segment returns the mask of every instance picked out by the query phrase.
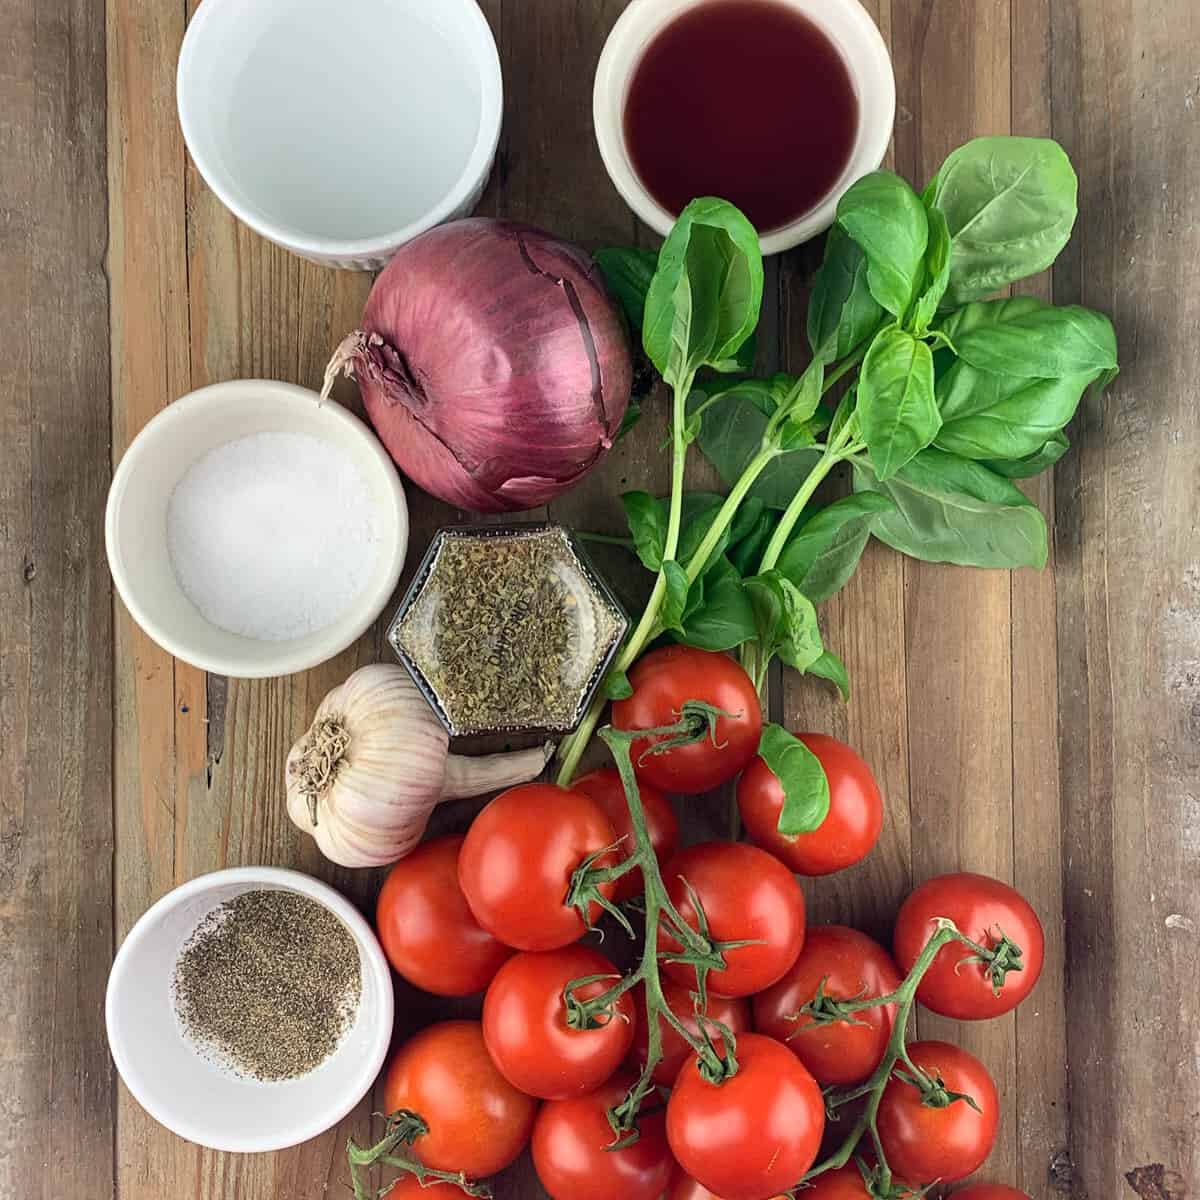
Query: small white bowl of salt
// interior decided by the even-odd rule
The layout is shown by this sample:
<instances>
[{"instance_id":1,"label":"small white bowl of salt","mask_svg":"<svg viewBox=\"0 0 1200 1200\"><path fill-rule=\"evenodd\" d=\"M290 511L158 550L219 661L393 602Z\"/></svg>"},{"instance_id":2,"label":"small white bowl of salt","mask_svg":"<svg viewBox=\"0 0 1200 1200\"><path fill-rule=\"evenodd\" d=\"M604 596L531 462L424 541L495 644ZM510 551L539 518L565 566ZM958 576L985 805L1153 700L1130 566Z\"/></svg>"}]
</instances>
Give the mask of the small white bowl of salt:
<instances>
[{"instance_id":1,"label":"small white bowl of salt","mask_svg":"<svg viewBox=\"0 0 1200 1200\"><path fill-rule=\"evenodd\" d=\"M106 547L114 584L131 615L154 641L178 658L210 672L242 678L272 677L305 670L333 657L359 638L387 606L402 571L408 540L407 505L398 474L386 451L362 421L339 405L297 385L247 379L214 385L185 395L153 418L131 443L113 476L106 513Z\"/></svg>"}]
</instances>

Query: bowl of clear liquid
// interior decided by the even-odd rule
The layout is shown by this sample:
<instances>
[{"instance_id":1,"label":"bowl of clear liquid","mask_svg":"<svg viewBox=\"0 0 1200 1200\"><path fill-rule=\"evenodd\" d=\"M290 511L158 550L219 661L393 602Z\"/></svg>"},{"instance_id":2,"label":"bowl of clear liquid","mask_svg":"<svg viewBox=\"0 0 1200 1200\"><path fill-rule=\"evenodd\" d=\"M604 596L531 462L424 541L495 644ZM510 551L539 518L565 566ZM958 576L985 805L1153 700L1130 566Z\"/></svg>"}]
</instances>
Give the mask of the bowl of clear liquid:
<instances>
[{"instance_id":1,"label":"bowl of clear liquid","mask_svg":"<svg viewBox=\"0 0 1200 1200\"><path fill-rule=\"evenodd\" d=\"M502 111L501 69L493 34L474 0L204 0L187 28L178 63L177 102L184 138L196 166L213 192L240 220L271 241L323 265L370 270L381 268L400 245L439 223L465 215L474 208L489 177L499 139Z\"/></svg>"}]
</instances>

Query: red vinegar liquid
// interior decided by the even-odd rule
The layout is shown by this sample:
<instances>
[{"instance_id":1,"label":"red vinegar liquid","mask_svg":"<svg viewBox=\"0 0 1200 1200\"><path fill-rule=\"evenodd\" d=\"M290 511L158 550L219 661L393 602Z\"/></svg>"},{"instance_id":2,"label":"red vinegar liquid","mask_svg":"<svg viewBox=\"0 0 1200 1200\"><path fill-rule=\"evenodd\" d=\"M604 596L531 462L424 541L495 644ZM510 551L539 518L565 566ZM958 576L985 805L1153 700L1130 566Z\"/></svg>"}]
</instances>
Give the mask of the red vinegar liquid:
<instances>
[{"instance_id":1,"label":"red vinegar liquid","mask_svg":"<svg viewBox=\"0 0 1200 1200\"><path fill-rule=\"evenodd\" d=\"M676 216L696 196L719 196L737 205L762 233L783 227L812 209L836 185L854 149L859 117L857 97L845 62L828 36L803 14L775 0L707 0L666 26L648 46L631 79L624 115L625 140L635 169L645 187L663 207Z\"/></svg>"}]
</instances>

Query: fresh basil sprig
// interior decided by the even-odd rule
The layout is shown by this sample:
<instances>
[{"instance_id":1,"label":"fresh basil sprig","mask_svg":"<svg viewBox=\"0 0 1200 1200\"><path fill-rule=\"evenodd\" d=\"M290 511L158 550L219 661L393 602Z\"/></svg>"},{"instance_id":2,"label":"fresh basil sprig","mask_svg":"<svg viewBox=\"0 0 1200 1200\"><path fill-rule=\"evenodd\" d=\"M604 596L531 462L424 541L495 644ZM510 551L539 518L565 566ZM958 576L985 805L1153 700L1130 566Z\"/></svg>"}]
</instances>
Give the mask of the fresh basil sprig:
<instances>
[{"instance_id":1,"label":"fresh basil sprig","mask_svg":"<svg viewBox=\"0 0 1200 1200\"><path fill-rule=\"evenodd\" d=\"M1117 340L1107 317L1077 306L1058 307L1030 297L987 299L989 294L1050 265L1067 242L1076 219L1077 179L1062 147L1047 139L988 137L954 150L920 195L900 176L879 170L855 182L841 198L812 290L807 329L813 360L800 376L745 377L761 300L762 266L755 233L735 207L709 197L687 206L660 251L650 278L644 252L601 251L600 266L628 314L642 310L643 347L674 393L672 494L663 502L639 493L625 498L635 550L658 579L646 613L618 659L615 681L653 637L665 635L712 650L735 649L760 687L773 655L850 693L846 665L824 646L814 606L846 585L871 536L914 558L982 567L1043 566L1047 556L1046 520L1011 480L1030 477L1057 461L1069 448L1065 431L1087 389L1105 387L1117 375ZM787 832L802 832L822 820L829 799L819 765L789 733L771 725L759 749L785 786ZM694 439L728 489L728 496L682 492L683 455ZM819 483L841 462L852 465L853 494L818 509L812 502ZM564 745L561 781L568 780L600 713L597 706ZM834 408L829 394L842 381L841 399Z\"/></svg>"}]
</instances>

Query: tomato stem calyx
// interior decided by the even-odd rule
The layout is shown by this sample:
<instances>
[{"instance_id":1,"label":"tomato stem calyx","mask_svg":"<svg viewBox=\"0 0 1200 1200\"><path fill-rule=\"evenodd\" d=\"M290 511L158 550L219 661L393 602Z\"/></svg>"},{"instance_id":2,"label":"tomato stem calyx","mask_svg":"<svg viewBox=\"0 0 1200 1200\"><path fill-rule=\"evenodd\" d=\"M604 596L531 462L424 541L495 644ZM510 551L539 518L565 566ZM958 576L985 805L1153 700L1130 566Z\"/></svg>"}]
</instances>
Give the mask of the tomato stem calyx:
<instances>
[{"instance_id":1,"label":"tomato stem calyx","mask_svg":"<svg viewBox=\"0 0 1200 1200\"><path fill-rule=\"evenodd\" d=\"M428 1124L418 1113L401 1109L387 1116L384 1137L372 1146L364 1148L358 1146L353 1138L348 1139L347 1150L355 1200L378 1200L392 1190L396 1179L381 1188L374 1188L364 1181L361 1173L379 1165L386 1165L415 1176L423 1186L438 1182L447 1182L457 1185L466 1195L490 1199L492 1193L486 1185L470 1181L464 1174L437 1170L427 1167L415 1157L398 1152L403 1147L411 1147L417 1139L429 1132Z\"/></svg>"}]
</instances>

